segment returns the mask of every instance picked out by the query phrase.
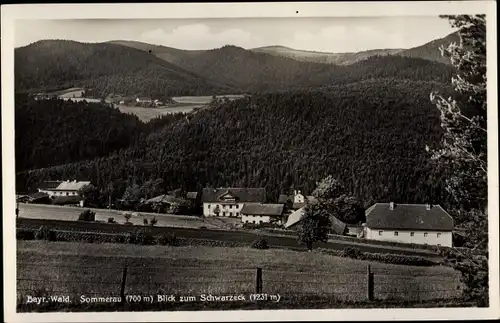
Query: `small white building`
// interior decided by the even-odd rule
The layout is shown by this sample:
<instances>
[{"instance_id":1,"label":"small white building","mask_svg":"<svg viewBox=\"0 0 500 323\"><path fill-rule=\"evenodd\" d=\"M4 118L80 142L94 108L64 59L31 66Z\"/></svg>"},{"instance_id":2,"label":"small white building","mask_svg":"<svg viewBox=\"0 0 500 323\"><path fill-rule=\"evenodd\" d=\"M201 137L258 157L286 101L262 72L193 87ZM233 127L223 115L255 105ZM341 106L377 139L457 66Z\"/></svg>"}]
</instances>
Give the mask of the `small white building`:
<instances>
[{"instance_id":1,"label":"small white building","mask_svg":"<svg viewBox=\"0 0 500 323\"><path fill-rule=\"evenodd\" d=\"M269 223L273 223L282 224L282 220L284 208L284 204L245 204L241 211L241 215L242 223L252 223L256 224Z\"/></svg>"},{"instance_id":2,"label":"small white building","mask_svg":"<svg viewBox=\"0 0 500 323\"><path fill-rule=\"evenodd\" d=\"M49 197L68 196L77 196L80 189L85 186L90 184L90 181L77 181L75 180L71 181L67 180L68 181L51 181L45 182L43 186L37 190L40 192L45 193L49 195Z\"/></svg>"},{"instance_id":3,"label":"small white building","mask_svg":"<svg viewBox=\"0 0 500 323\"><path fill-rule=\"evenodd\" d=\"M398 204L392 202L388 203L377 203L366 210L366 222L363 234L366 239L419 244L423 244L452 247L452 232L454 228L454 223L453 219L440 205L420 204Z\"/></svg>"},{"instance_id":4,"label":"small white building","mask_svg":"<svg viewBox=\"0 0 500 323\"><path fill-rule=\"evenodd\" d=\"M136 100L137 103L151 103L154 101L150 98L146 97L137 97Z\"/></svg>"},{"instance_id":5,"label":"small white building","mask_svg":"<svg viewBox=\"0 0 500 323\"><path fill-rule=\"evenodd\" d=\"M241 211L244 205L251 203L261 204L266 202L266 192L264 188L205 188L202 193L203 209L203 215L207 217L213 216L224 217L241 217Z\"/></svg>"},{"instance_id":6,"label":"small white building","mask_svg":"<svg viewBox=\"0 0 500 323\"><path fill-rule=\"evenodd\" d=\"M316 202L316 198L312 196L304 196L300 190L294 190L294 194L290 195L282 194L279 196L278 203L283 204L284 204L289 211L297 210L305 206L306 202L307 201L312 202Z\"/></svg>"}]
</instances>

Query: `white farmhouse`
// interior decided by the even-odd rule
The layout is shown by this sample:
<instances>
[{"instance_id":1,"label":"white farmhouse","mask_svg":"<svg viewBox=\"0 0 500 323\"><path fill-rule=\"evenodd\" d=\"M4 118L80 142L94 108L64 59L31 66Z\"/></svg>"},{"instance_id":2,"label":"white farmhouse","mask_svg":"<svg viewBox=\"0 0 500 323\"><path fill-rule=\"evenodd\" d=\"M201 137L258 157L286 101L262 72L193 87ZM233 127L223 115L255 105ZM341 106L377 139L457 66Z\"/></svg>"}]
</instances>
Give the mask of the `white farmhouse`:
<instances>
[{"instance_id":1,"label":"white farmhouse","mask_svg":"<svg viewBox=\"0 0 500 323\"><path fill-rule=\"evenodd\" d=\"M66 180L68 181L51 181L45 182L43 186L37 190L40 192L45 193L49 195L49 197L68 196L77 196L80 189L85 186L90 184L90 181L78 181L74 180L72 181Z\"/></svg>"},{"instance_id":2,"label":"white farmhouse","mask_svg":"<svg viewBox=\"0 0 500 323\"><path fill-rule=\"evenodd\" d=\"M377 203L366 210L366 222L364 230L364 237L367 239L419 244L423 244L452 247L452 233L454 226L453 218L439 205L421 204L398 204L392 202L388 203Z\"/></svg>"},{"instance_id":3,"label":"white farmhouse","mask_svg":"<svg viewBox=\"0 0 500 323\"><path fill-rule=\"evenodd\" d=\"M273 223L282 224L282 220L284 208L284 204L245 204L241 210L242 219L242 223L252 223L256 224L269 223Z\"/></svg>"},{"instance_id":4,"label":"white farmhouse","mask_svg":"<svg viewBox=\"0 0 500 323\"><path fill-rule=\"evenodd\" d=\"M264 188L204 188L202 193L203 207L203 215L207 217L213 216L226 217L241 217L241 211L244 205L251 203L256 203L258 204L265 203L266 197L266 192Z\"/></svg>"}]
</instances>

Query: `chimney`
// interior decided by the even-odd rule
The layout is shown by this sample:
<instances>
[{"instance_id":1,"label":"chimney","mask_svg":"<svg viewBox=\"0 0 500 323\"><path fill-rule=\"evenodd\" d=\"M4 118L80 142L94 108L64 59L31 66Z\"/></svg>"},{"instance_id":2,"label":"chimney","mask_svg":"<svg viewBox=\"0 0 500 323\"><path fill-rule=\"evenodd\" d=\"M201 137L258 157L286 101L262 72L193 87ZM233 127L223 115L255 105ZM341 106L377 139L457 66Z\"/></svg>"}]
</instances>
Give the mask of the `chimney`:
<instances>
[{"instance_id":1,"label":"chimney","mask_svg":"<svg viewBox=\"0 0 500 323\"><path fill-rule=\"evenodd\" d=\"M394 202L390 202L390 210L394 210Z\"/></svg>"},{"instance_id":2,"label":"chimney","mask_svg":"<svg viewBox=\"0 0 500 323\"><path fill-rule=\"evenodd\" d=\"M429 211L431 210L431 204L426 204L426 210Z\"/></svg>"}]
</instances>

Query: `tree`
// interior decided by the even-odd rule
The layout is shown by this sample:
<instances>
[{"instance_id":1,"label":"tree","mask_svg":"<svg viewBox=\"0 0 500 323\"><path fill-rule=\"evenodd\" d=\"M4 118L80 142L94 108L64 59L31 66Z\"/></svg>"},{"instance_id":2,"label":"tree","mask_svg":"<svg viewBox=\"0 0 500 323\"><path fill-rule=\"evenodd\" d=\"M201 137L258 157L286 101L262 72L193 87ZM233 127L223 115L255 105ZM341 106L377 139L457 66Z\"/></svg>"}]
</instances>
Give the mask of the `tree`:
<instances>
[{"instance_id":1,"label":"tree","mask_svg":"<svg viewBox=\"0 0 500 323\"><path fill-rule=\"evenodd\" d=\"M432 157L440 166L448 171L447 189L455 199L459 206L468 209L477 208L483 210L487 207L487 140L486 117L487 110L486 91L486 23L484 15L473 16L464 15L460 16L446 16L454 27L459 28L460 44L451 43L447 48L441 48L442 54L451 58L451 62L456 68L456 73L451 80L460 101L454 98L447 98L435 93L431 93L431 99L436 105L441 113L441 125L444 131L443 139L440 147L432 149Z\"/></svg>"},{"instance_id":2,"label":"tree","mask_svg":"<svg viewBox=\"0 0 500 323\"><path fill-rule=\"evenodd\" d=\"M353 196L347 193L347 191L341 182L333 178L334 177L330 175L318 182L316 188L312 194L318 201L321 207L340 220L347 223L354 224L364 220L364 211L360 202Z\"/></svg>"},{"instance_id":3,"label":"tree","mask_svg":"<svg viewBox=\"0 0 500 323\"><path fill-rule=\"evenodd\" d=\"M304 208L304 214L303 214L298 233L298 238L299 242L306 244L308 250L312 250L313 243L318 241L321 242L328 242L328 234L331 226L330 215L325 209L318 204L308 204Z\"/></svg>"},{"instance_id":4,"label":"tree","mask_svg":"<svg viewBox=\"0 0 500 323\"><path fill-rule=\"evenodd\" d=\"M88 184L79 189L78 194L85 200L86 204L93 206L100 206L101 202L101 194L98 188L92 184Z\"/></svg>"},{"instance_id":5,"label":"tree","mask_svg":"<svg viewBox=\"0 0 500 323\"><path fill-rule=\"evenodd\" d=\"M461 231L466 239L464 246L470 249L461 251L453 250L446 256L454 262L454 267L462 273L462 281L467 285L464 294L467 299L476 301L479 306L488 306L488 266L487 177L487 140L486 117L487 108L486 91L486 24L485 15L442 16L449 19L452 26L459 29L460 44L451 43L447 48L441 48L443 55L450 57L452 63L456 68L456 73L451 80L458 98L448 98L432 93L431 98L441 113L441 125L444 131L443 139L439 148L427 149L432 152L432 159L440 170L447 173L446 188L455 200L453 213L459 222L456 231Z\"/></svg>"}]
</instances>

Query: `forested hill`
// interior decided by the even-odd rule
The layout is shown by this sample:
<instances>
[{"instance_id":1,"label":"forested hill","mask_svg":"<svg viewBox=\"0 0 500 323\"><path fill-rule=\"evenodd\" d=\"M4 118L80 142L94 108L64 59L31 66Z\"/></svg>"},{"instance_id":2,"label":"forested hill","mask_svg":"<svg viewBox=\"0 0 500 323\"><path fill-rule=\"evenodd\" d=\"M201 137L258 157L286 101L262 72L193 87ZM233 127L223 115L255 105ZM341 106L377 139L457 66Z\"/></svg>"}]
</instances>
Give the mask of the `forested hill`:
<instances>
[{"instance_id":1,"label":"forested hill","mask_svg":"<svg viewBox=\"0 0 500 323\"><path fill-rule=\"evenodd\" d=\"M64 85L89 87L104 95L111 93L120 93L124 95L136 95L151 96L159 98L177 95L211 95L215 93L228 93L236 91L208 81L202 77L156 57L148 52L121 45L108 43L84 43L62 40L43 40L15 50L15 81L16 91L45 88Z\"/></svg>"},{"instance_id":2,"label":"forested hill","mask_svg":"<svg viewBox=\"0 0 500 323\"><path fill-rule=\"evenodd\" d=\"M106 156L115 151L133 146L143 136L185 117L182 115L165 115L148 123L142 123L136 115L125 114L105 103L94 103L65 101L61 99L35 100L27 96L17 94L15 102L15 125L16 171L20 171L58 165Z\"/></svg>"},{"instance_id":3,"label":"forested hill","mask_svg":"<svg viewBox=\"0 0 500 323\"><path fill-rule=\"evenodd\" d=\"M446 47L454 42L458 44L460 43L460 39L458 33L456 32L445 37L432 41L421 46L419 46L399 52L398 55L409 57L416 57L434 61L439 62L446 64L451 65L451 61L450 58L442 56L440 49L441 45Z\"/></svg>"},{"instance_id":4,"label":"forested hill","mask_svg":"<svg viewBox=\"0 0 500 323\"><path fill-rule=\"evenodd\" d=\"M422 59L397 56L374 56L347 66L338 66L334 65L299 61L289 58L276 56L264 53L256 53L233 46L226 46L219 49L207 51L197 55L186 57L176 62L179 66L219 83L224 84L230 84L250 92L285 90L321 86L331 84L343 84L367 79L391 77L402 79L449 82L453 69L446 65Z\"/></svg>"},{"instance_id":5,"label":"forested hill","mask_svg":"<svg viewBox=\"0 0 500 323\"><path fill-rule=\"evenodd\" d=\"M444 190L440 188L440 179L427 180L433 174L424 145L436 143L442 137L438 110L429 101L429 93L433 90L449 93L441 84L427 82L391 79L384 79L332 86L328 90L288 92L258 95L232 102L223 103L172 123L152 133L145 139L129 149L117 151L112 156L88 162L76 163L18 174L18 187L35 187L40 180L67 178L88 179L103 187L112 181L123 191L134 175L139 183L152 177L165 179L166 189L182 187L192 190L207 186L265 186L270 198L276 200L279 193L294 186L310 193L318 180L330 174L341 180L368 205L374 201L389 201L411 203L444 202Z\"/></svg>"}]
</instances>

